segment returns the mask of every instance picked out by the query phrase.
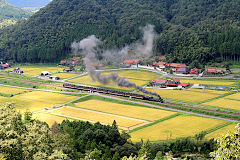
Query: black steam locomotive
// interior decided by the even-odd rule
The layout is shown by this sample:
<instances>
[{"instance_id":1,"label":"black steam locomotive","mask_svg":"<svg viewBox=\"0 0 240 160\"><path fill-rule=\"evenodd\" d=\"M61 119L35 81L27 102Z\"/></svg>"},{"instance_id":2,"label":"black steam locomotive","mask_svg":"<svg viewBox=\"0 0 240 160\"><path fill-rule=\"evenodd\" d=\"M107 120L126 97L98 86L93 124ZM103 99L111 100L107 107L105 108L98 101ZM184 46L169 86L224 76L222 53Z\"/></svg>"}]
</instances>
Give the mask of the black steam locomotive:
<instances>
[{"instance_id":1,"label":"black steam locomotive","mask_svg":"<svg viewBox=\"0 0 240 160\"><path fill-rule=\"evenodd\" d=\"M85 91L91 92L95 92L100 93L113 95L118 96L128 97L136 99L146 100L149 101L153 101L163 103L163 99L159 96L160 97L155 97L143 95L127 92L125 92L113 90L102 88L95 87L91 87L76 85L71 84L67 83L63 84L63 87L73 89Z\"/></svg>"}]
</instances>

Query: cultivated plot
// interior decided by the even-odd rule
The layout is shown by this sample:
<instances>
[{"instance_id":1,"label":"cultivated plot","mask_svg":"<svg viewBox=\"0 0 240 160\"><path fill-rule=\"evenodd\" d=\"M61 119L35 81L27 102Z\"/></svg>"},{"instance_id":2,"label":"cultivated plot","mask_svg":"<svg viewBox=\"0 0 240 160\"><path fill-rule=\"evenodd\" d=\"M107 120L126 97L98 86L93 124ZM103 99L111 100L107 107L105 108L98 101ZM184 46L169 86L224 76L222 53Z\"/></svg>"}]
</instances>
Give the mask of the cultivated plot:
<instances>
[{"instance_id":1,"label":"cultivated plot","mask_svg":"<svg viewBox=\"0 0 240 160\"><path fill-rule=\"evenodd\" d=\"M193 91L203 93L205 93L212 94L210 93L218 95L223 95L228 93L230 92L224 91L215 90L205 89L196 89L190 88L185 91Z\"/></svg>"},{"instance_id":2,"label":"cultivated plot","mask_svg":"<svg viewBox=\"0 0 240 160\"><path fill-rule=\"evenodd\" d=\"M216 80L204 80L188 79L181 79L181 82L193 84L197 84L212 85L221 85L226 86L224 85L228 86L226 85L232 85L236 83L238 81L230 80L218 80L220 79Z\"/></svg>"},{"instance_id":3,"label":"cultivated plot","mask_svg":"<svg viewBox=\"0 0 240 160\"><path fill-rule=\"evenodd\" d=\"M13 103L16 108L16 109L22 113L27 112L25 111L35 112L40 111L45 109L43 108L49 108L53 106L54 104L43 102L35 101L26 99L22 99L13 97L9 98L6 97L1 99L1 96L0 99L0 104L9 103Z\"/></svg>"},{"instance_id":4,"label":"cultivated plot","mask_svg":"<svg viewBox=\"0 0 240 160\"><path fill-rule=\"evenodd\" d=\"M63 104L72 100L79 98L80 97L75 96L62 94L49 92L35 91L27 93L25 93L20 95L14 96L17 98L31 100L40 102L44 102L54 104Z\"/></svg>"},{"instance_id":5,"label":"cultivated plot","mask_svg":"<svg viewBox=\"0 0 240 160\"><path fill-rule=\"evenodd\" d=\"M87 121L92 122L99 122L103 124L110 125L112 124L114 120L116 121L119 127L124 129L127 130L131 128L132 127L148 123L148 122L141 120L127 117L123 116L114 115L112 114L108 114L100 112L83 109L72 107L65 107L57 109L48 111L52 114L59 115L65 117L73 118L75 119Z\"/></svg>"},{"instance_id":6,"label":"cultivated plot","mask_svg":"<svg viewBox=\"0 0 240 160\"><path fill-rule=\"evenodd\" d=\"M65 79L77 76L78 75L80 74L72 73L58 73L56 74L52 74L52 76L56 76L60 78L61 79Z\"/></svg>"},{"instance_id":7,"label":"cultivated plot","mask_svg":"<svg viewBox=\"0 0 240 160\"><path fill-rule=\"evenodd\" d=\"M226 123L225 121L213 119L194 116L188 115L182 115L159 123L142 129L136 131L130 134L131 136L132 141L136 142L141 140L141 139L145 140L156 141L172 139L180 138L181 137L194 136L194 135L203 131L207 131L207 130L215 128L219 125Z\"/></svg>"},{"instance_id":8,"label":"cultivated plot","mask_svg":"<svg viewBox=\"0 0 240 160\"><path fill-rule=\"evenodd\" d=\"M33 118L43 122L46 122L50 127L55 123L53 122L60 123L64 120L67 120L67 118L62 117L54 115L52 115L48 113L35 113L37 114L33 114ZM73 119L68 119L71 120Z\"/></svg>"},{"instance_id":9,"label":"cultivated plot","mask_svg":"<svg viewBox=\"0 0 240 160\"><path fill-rule=\"evenodd\" d=\"M126 80L128 80L131 82L135 83L140 86L146 85L149 81L158 77L159 75L159 74L151 72L144 71L130 70L125 70L121 71L113 71L116 72L122 77L126 77ZM80 77L69 80L69 82L79 83L82 84L95 86L106 87L118 89L132 90L131 89L123 87L116 86L118 85L112 82L108 84L110 85L104 85L98 82L92 80L90 76L89 75L85 75L85 76ZM109 72L105 72L101 74L109 75L111 73Z\"/></svg>"},{"instance_id":10,"label":"cultivated plot","mask_svg":"<svg viewBox=\"0 0 240 160\"><path fill-rule=\"evenodd\" d=\"M229 125L224 127L217 130L206 135L206 138L210 139L215 138L217 138L227 134L228 133L234 131L237 124L231 124Z\"/></svg>"},{"instance_id":11,"label":"cultivated plot","mask_svg":"<svg viewBox=\"0 0 240 160\"><path fill-rule=\"evenodd\" d=\"M147 90L158 93L161 97L169 99L172 99L182 101L198 103L201 102L218 97L220 96L219 94L215 94L211 92L209 93L205 92L205 93L188 90L177 90L159 89L147 89Z\"/></svg>"},{"instance_id":12,"label":"cultivated plot","mask_svg":"<svg viewBox=\"0 0 240 160\"><path fill-rule=\"evenodd\" d=\"M223 98L219 99L217 99L209 102L203 103L203 105L207 105L217 107L229 109L233 109L238 110L240 111L240 101L238 100Z\"/></svg>"},{"instance_id":13,"label":"cultivated plot","mask_svg":"<svg viewBox=\"0 0 240 160\"><path fill-rule=\"evenodd\" d=\"M225 97L226 98L237 100L240 100L240 93L236 93Z\"/></svg>"},{"instance_id":14,"label":"cultivated plot","mask_svg":"<svg viewBox=\"0 0 240 160\"><path fill-rule=\"evenodd\" d=\"M0 93L7 94L14 94L12 95L17 94L24 92L29 90L22 89L11 87L1 86L0 84Z\"/></svg>"},{"instance_id":15,"label":"cultivated plot","mask_svg":"<svg viewBox=\"0 0 240 160\"><path fill-rule=\"evenodd\" d=\"M20 68L24 73L22 74L37 76L35 75L40 75L42 71L48 71L50 73L54 73L58 72L63 71L63 68L53 67L32 67L28 66L30 67L20 67ZM8 71L13 71L14 68L10 68L8 69L6 70Z\"/></svg>"},{"instance_id":16,"label":"cultivated plot","mask_svg":"<svg viewBox=\"0 0 240 160\"><path fill-rule=\"evenodd\" d=\"M148 108L122 104L109 102L97 100L89 100L83 102L75 103L75 106L78 107L93 110L118 115L130 117L152 121L158 120L163 118L166 117L167 117L177 113L163 110Z\"/></svg>"}]
</instances>

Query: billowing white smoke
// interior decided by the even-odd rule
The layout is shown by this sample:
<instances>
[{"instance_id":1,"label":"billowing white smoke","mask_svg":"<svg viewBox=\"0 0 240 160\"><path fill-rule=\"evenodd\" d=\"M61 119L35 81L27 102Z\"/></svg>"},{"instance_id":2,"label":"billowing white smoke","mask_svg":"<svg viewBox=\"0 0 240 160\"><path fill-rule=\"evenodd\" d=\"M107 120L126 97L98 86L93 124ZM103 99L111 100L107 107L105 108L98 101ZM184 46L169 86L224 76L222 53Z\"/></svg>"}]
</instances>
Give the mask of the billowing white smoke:
<instances>
[{"instance_id":1,"label":"billowing white smoke","mask_svg":"<svg viewBox=\"0 0 240 160\"><path fill-rule=\"evenodd\" d=\"M143 43L136 43L134 46L134 50L135 50L139 53L144 56L148 56L152 54L154 41L155 36L154 27L153 25L149 24L148 25L142 28L143 36Z\"/></svg>"},{"instance_id":2,"label":"billowing white smoke","mask_svg":"<svg viewBox=\"0 0 240 160\"><path fill-rule=\"evenodd\" d=\"M101 41L94 35L92 35L78 42L73 42L71 46L73 52L80 52L85 56L84 60L86 67L86 69L93 81L97 81L103 84L108 84L112 81L116 83L118 86L127 87L131 87L136 89L142 92L160 97L158 94L146 90L142 87L136 85L136 84L129 81L124 77L118 77L120 76L116 73L111 73L110 75L106 76L107 75L102 75L100 71L96 71L96 68L90 63L98 61L96 59L96 51L97 47L101 44ZM132 45L134 50L144 55L151 54L152 52L154 37L154 26L152 25L148 25L142 29L143 33L143 43L137 43ZM110 49L103 52L103 56L106 60L117 61L122 60L122 58L128 56L129 46L127 46L121 49Z\"/></svg>"}]
</instances>

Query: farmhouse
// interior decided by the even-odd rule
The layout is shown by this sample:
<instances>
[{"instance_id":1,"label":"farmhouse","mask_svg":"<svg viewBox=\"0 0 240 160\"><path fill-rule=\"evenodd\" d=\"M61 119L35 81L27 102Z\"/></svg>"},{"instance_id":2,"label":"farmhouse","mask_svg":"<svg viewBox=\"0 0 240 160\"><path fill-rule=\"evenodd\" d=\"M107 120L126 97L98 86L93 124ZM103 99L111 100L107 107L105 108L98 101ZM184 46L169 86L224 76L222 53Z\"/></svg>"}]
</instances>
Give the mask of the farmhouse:
<instances>
[{"instance_id":1,"label":"farmhouse","mask_svg":"<svg viewBox=\"0 0 240 160\"><path fill-rule=\"evenodd\" d=\"M176 74L189 74L190 70L186 67L179 67L181 68L176 68Z\"/></svg>"},{"instance_id":2,"label":"farmhouse","mask_svg":"<svg viewBox=\"0 0 240 160\"><path fill-rule=\"evenodd\" d=\"M68 62L65 60L61 60L63 61L60 61L59 65L64 65Z\"/></svg>"},{"instance_id":3,"label":"farmhouse","mask_svg":"<svg viewBox=\"0 0 240 160\"><path fill-rule=\"evenodd\" d=\"M195 69L191 69L190 74L199 74L199 69L197 68L193 68Z\"/></svg>"},{"instance_id":4,"label":"farmhouse","mask_svg":"<svg viewBox=\"0 0 240 160\"><path fill-rule=\"evenodd\" d=\"M64 67L63 72L71 72L73 70L69 67L65 68Z\"/></svg>"},{"instance_id":5,"label":"farmhouse","mask_svg":"<svg viewBox=\"0 0 240 160\"><path fill-rule=\"evenodd\" d=\"M206 68L204 72L206 74L224 74L225 72L223 70L214 68Z\"/></svg>"},{"instance_id":6,"label":"farmhouse","mask_svg":"<svg viewBox=\"0 0 240 160\"><path fill-rule=\"evenodd\" d=\"M13 72L17 74L22 74L24 72L18 67L14 69Z\"/></svg>"},{"instance_id":7,"label":"farmhouse","mask_svg":"<svg viewBox=\"0 0 240 160\"><path fill-rule=\"evenodd\" d=\"M168 80L170 79L162 79L158 78L160 79L152 80L152 84L155 86L168 87L182 87L184 88L189 86L189 84L187 83L180 83L180 80L176 78L172 79Z\"/></svg>"},{"instance_id":8,"label":"farmhouse","mask_svg":"<svg viewBox=\"0 0 240 160\"><path fill-rule=\"evenodd\" d=\"M168 63L165 65L169 68L171 68L175 69L183 67L187 67L186 64L176 63Z\"/></svg>"},{"instance_id":9,"label":"farmhouse","mask_svg":"<svg viewBox=\"0 0 240 160\"><path fill-rule=\"evenodd\" d=\"M123 63L126 64L130 64L135 65L139 64L140 60L141 59L127 59L129 60L124 60Z\"/></svg>"},{"instance_id":10,"label":"farmhouse","mask_svg":"<svg viewBox=\"0 0 240 160\"><path fill-rule=\"evenodd\" d=\"M159 61L161 62L154 62L153 65L156 69L157 67L163 70L166 68L167 67L165 67L167 63L165 62Z\"/></svg>"}]
</instances>

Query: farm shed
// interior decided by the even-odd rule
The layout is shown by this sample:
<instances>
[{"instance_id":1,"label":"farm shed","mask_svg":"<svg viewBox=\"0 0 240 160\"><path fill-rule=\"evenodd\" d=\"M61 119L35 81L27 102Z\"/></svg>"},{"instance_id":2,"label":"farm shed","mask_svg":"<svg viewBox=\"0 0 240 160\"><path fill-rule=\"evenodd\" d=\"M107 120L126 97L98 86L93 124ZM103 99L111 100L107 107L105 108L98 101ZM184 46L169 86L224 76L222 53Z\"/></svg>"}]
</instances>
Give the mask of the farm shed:
<instances>
[{"instance_id":1,"label":"farm shed","mask_svg":"<svg viewBox=\"0 0 240 160\"><path fill-rule=\"evenodd\" d=\"M176 74L188 74L190 72L188 68L186 67L181 67L176 69Z\"/></svg>"},{"instance_id":2,"label":"farm shed","mask_svg":"<svg viewBox=\"0 0 240 160\"><path fill-rule=\"evenodd\" d=\"M42 71L41 74L41 76L45 76L51 74L47 71Z\"/></svg>"}]
</instances>

